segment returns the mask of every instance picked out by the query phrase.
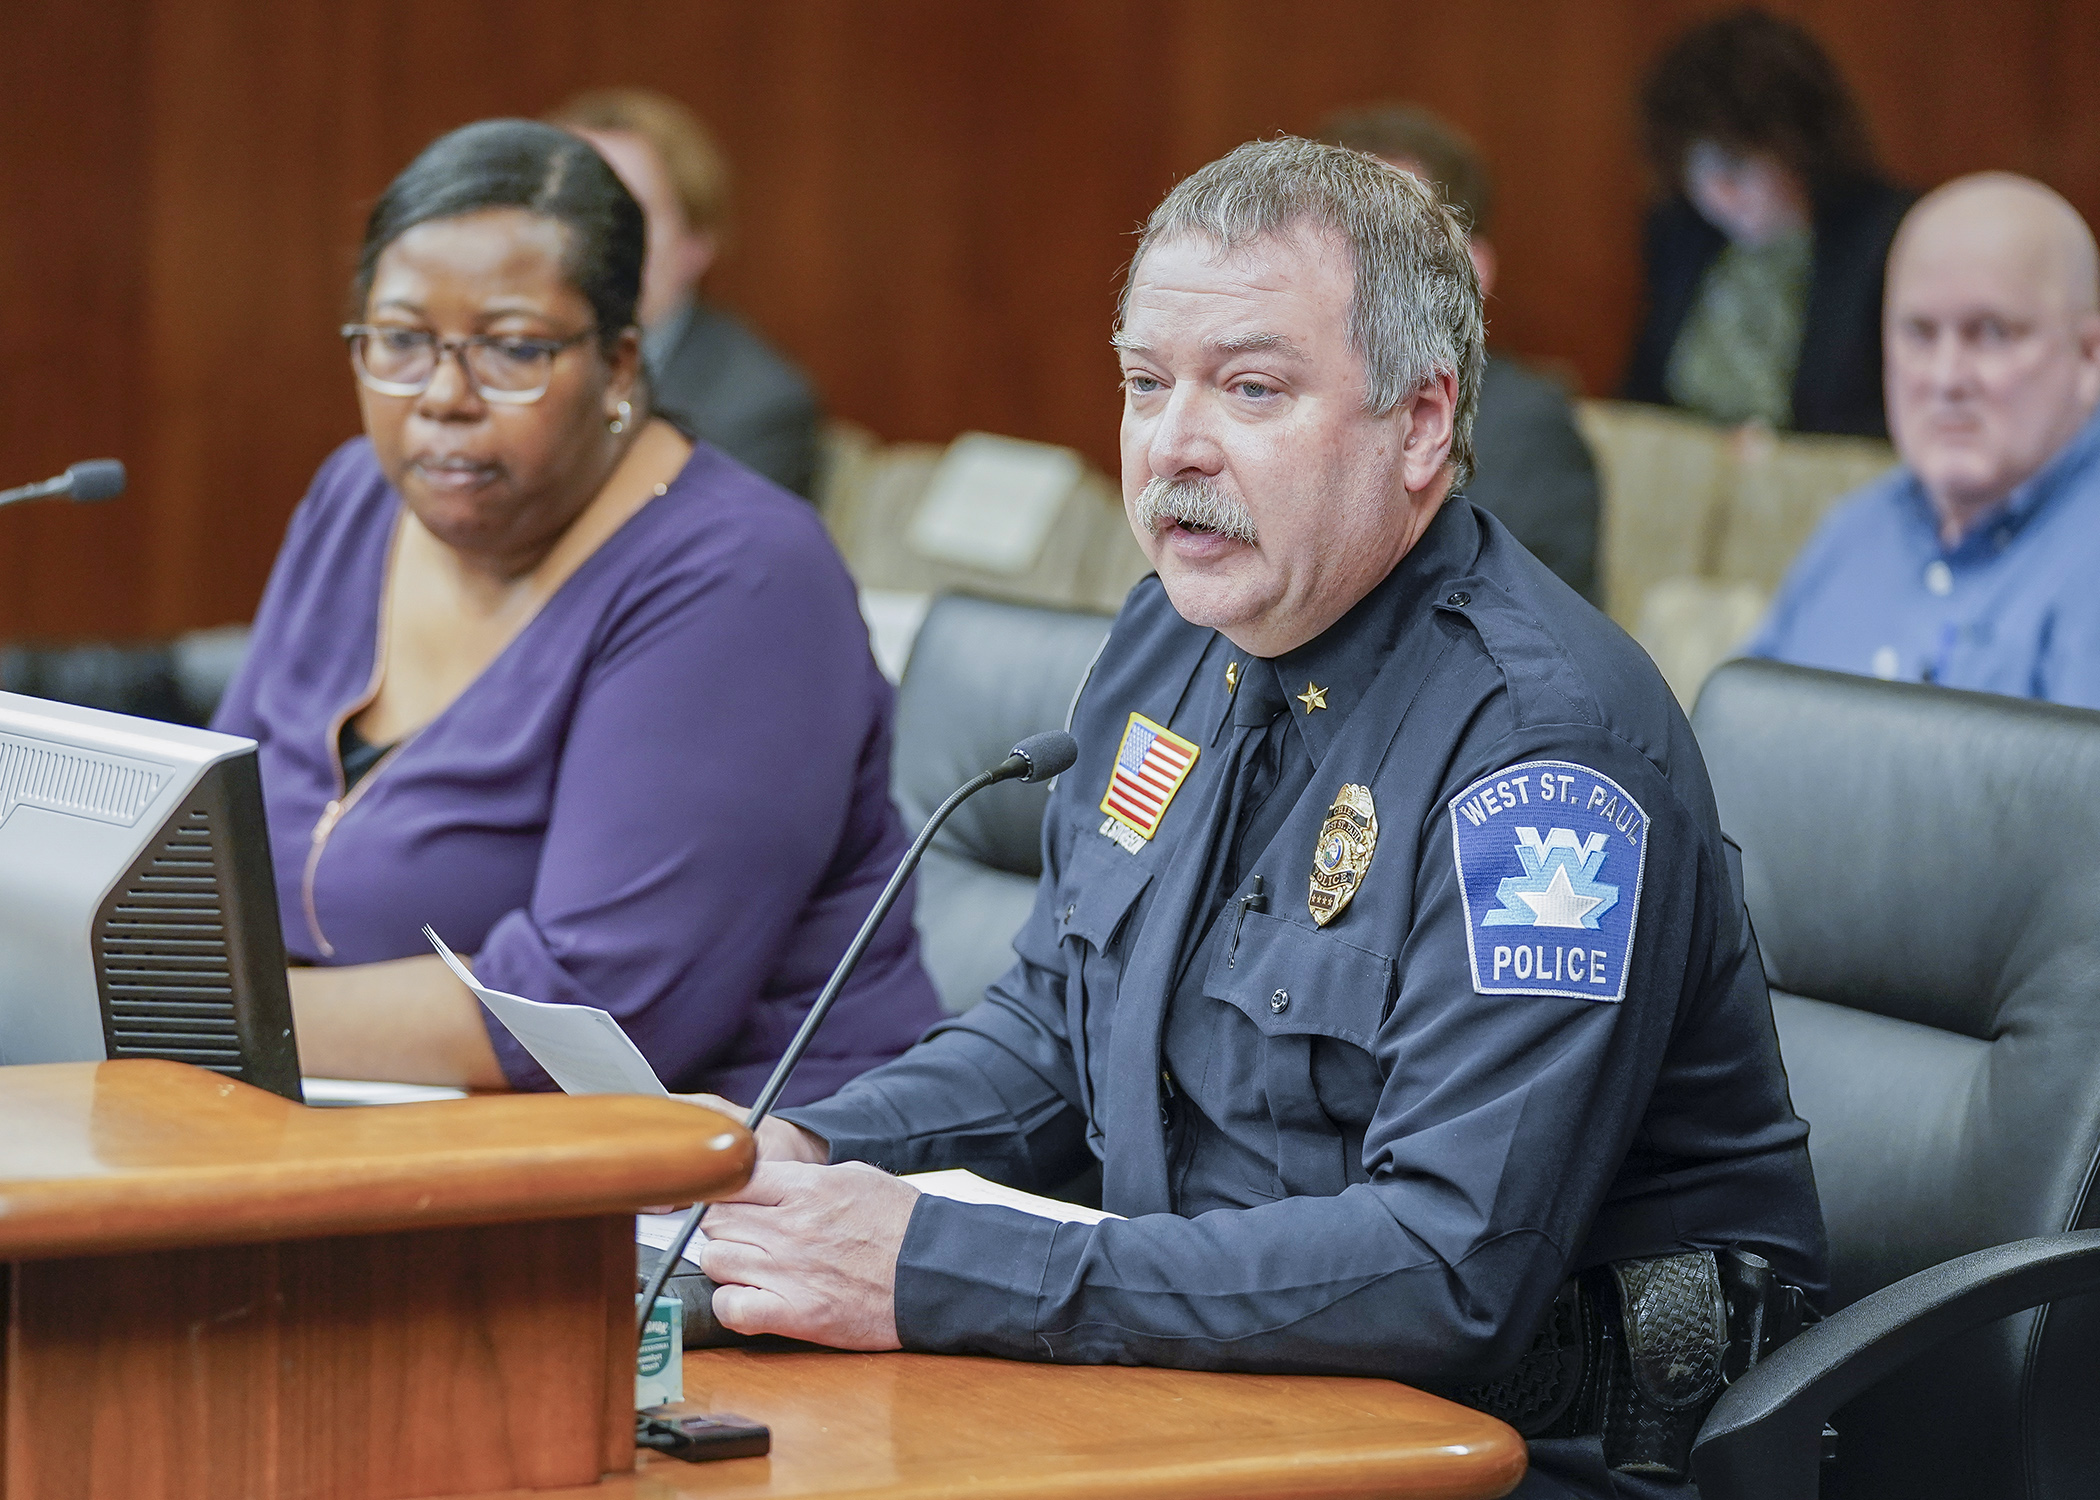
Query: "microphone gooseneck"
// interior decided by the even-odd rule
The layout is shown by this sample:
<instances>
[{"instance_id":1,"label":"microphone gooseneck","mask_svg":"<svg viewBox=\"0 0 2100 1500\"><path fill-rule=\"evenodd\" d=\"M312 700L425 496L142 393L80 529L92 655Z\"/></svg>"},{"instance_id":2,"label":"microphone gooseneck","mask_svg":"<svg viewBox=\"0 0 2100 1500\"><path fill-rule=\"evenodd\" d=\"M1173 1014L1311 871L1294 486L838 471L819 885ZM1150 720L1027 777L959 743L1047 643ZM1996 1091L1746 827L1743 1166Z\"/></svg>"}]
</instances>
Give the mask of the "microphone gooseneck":
<instances>
[{"instance_id":1,"label":"microphone gooseneck","mask_svg":"<svg viewBox=\"0 0 2100 1500\"><path fill-rule=\"evenodd\" d=\"M1063 731L1046 731L1024 738L1002 762L965 782L935 810L909 848L798 1029L748 1113L743 1126L754 1134L773 1108L818 1029L937 832L957 807L981 790L1002 781L1043 782L1069 768L1077 758L1076 741ZM691 1206L638 1303L638 1331L645 1328L659 1295L706 1213L706 1203Z\"/></svg>"}]
</instances>

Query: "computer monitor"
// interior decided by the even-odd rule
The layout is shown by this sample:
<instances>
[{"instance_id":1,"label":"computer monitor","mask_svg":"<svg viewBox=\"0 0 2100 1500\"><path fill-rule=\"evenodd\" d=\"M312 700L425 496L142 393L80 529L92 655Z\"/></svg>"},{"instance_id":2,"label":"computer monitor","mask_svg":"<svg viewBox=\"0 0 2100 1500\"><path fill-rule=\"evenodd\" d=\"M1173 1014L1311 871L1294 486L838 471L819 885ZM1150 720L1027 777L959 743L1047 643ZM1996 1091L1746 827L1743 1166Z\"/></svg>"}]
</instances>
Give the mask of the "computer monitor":
<instances>
[{"instance_id":1,"label":"computer monitor","mask_svg":"<svg viewBox=\"0 0 2100 1500\"><path fill-rule=\"evenodd\" d=\"M160 1057L191 1063L299 1100L301 1091L280 924L254 741L0 691L0 1064Z\"/></svg>"}]
</instances>

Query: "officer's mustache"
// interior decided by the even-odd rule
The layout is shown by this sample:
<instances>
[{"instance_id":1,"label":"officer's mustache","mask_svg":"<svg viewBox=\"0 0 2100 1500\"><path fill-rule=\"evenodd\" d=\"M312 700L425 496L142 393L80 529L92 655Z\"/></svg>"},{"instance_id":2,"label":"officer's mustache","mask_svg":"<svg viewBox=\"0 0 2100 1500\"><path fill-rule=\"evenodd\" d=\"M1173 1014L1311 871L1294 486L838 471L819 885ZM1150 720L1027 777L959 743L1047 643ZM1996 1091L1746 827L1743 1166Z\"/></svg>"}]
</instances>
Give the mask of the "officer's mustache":
<instances>
[{"instance_id":1,"label":"officer's mustache","mask_svg":"<svg viewBox=\"0 0 2100 1500\"><path fill-rule=\"evenodd\" d=\"M1212 532L1253 546L1257 538L1255 520L1245 503L1208 478L1174 481L1155 476L1145 486L1135 504L1136 521L1147 532L1155 535L1168 525L1179 524L1191 530Z\"/></svg>"}]
</instances>

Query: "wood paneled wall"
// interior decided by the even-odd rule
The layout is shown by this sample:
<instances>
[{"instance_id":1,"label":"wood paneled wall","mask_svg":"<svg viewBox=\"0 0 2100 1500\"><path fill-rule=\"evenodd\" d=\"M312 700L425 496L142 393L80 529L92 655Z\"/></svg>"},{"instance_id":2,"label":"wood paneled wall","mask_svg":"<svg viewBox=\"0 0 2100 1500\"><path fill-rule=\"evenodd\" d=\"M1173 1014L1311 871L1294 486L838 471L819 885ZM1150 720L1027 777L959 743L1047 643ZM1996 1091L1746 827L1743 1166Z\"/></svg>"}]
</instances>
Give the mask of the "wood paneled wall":
<instances>
[{"instance_id":1,"label":"wood paneled wall","mask_svg":"<svg viewBox=\"0 0 2100 1500\"><path fill-rule=\"evenodd\" d=\"M1333 105L1403 95L1439 107L1480 139L1501 174L1503 283L1489 311L1499 346L1565 361L1594 392L1613 387L1638 300L1637 227L1645 194L1629 102L1641 69L1685 22L1719 8L1702 0L1494 0L1436 8L1374 0L1062 0L985 6L980 0L445 0L74 0L11 9L0 66L0 485L42 477L81 457L115 454L132 465L132 494L96 512L48 505L0 513L0 640L146 637L249 615L288 515L318 460L356 428L348 373L334 335L362 213L388 178L437 132L481 115L540 112L583 85L635 81L677 94L715 123L740 171L742 230L714 288L812 371L833 410L892 438L943 439L971 427L1066 443L1112 465L1117 400L1104 335L1130 231L1175 178L1251 135L1309 128ZM2069 0L1805 0L1781 5L1824 37L1863 95L1890 167L1918 186L1987 166L2033 172L2100 217L2100 6Z\"/></svg>"}]
</instances>

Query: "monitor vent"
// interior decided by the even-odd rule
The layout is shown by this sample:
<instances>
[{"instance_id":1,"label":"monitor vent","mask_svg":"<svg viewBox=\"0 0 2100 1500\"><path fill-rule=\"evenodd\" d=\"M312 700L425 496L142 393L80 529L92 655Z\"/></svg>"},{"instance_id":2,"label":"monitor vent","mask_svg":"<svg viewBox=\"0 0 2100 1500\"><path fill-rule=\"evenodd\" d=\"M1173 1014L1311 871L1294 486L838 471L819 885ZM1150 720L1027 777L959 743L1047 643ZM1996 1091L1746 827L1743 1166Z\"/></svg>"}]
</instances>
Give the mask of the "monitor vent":
<instances>
[{"instance_id":1,"label":"monitor vent","mask_svg":"<svg viewBox=\"0 0 2100 1500\"><path fill-rule=\"evenodd\" d=\"M135 823L158 793L166 777L163 771L97 754L45 746L13 736L0 736L0 820L17 804L27 804L125 826Z\"/></svg>"},{"instance_id":2,"label":"monitor vent","mask_svg":"<svg viewBox=\"0 0 2100 1500\"><path fill-rule=\"evenodd\" d=\"M234 983L210 811L194 805L177 816L106 904L96 934L96 960L103 988L108 1056L170 1059L238 1075L243 1067L236 1013Z\"/></svg>"}]
</instances>

